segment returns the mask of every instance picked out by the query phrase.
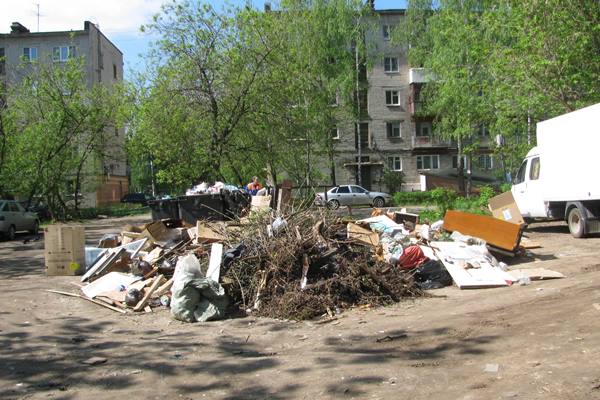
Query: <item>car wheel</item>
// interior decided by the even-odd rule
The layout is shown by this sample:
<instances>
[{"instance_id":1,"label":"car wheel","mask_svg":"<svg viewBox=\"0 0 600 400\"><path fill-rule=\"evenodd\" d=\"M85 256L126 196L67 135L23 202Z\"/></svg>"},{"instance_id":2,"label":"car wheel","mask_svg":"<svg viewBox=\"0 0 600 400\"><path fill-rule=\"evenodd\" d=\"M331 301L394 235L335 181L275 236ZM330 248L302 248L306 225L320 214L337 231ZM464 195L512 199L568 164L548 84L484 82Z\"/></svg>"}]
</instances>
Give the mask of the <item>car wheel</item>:
<instances>
[{"instance_id":1,"label":"car wheel","mask_svg":"<svg viewBox=\"0 0 600 400\"><path fill-rule=\"evenodd\" d=\"M33 227L30 231L30 233L34 234L38 234L39 230L39 221L36 220L34 223Z\"/></svg>"},{"instance_id":2,"label":"car wheel","mask_svg":"<svg viewBox=\"0 0 600 400\"><path fill-rule=\"evenodd\" d=\"M14 225L11 225L9 228L7 235L7 239L11 241L15 239L16 235L16 230Z\"/></svg>"},{"instance_id":3,"label":"car wheel","mask_svg":"<svg viewBox=\"0 0 600 400\"><path fill-rule=\"evenodd\" d=\"M584 221L582 220L581 211L577 207L573 207L569 212L567 220L570 232L571 232L572 236L576 238L580 238L584 237Z\"/></svg>"},{"instance_id":4,"label":"car wheel","mask_svg":"<svg viewBox=\"0 0 600 400\"><path fill-rule=\"evenodd\" d=\"M329 200L327 204L328 208L332 210L337 210L340 206L340 204L338 200Z\"/></svg>"},{"instance_id":5,"label":"car wheel","mask_svg":"<svg viewBox=\"0 0 600 400\"><path fill-rule=\"evenodd\" d=\"M373 200L373 206L377 208L381 208L385 206L385 202L383 198L379 197L378 197Z\"/></svg>"}]
</instances>

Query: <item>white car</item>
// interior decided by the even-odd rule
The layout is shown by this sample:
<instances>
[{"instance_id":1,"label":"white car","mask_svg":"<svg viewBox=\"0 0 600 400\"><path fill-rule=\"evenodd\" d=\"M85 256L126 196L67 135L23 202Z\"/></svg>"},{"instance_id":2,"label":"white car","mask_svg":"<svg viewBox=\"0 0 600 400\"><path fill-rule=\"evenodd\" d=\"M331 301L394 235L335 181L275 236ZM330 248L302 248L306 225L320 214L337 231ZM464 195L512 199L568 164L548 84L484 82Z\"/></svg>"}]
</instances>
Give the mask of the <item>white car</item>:
<instances>
[{"instance_id":1,"label":"white car","mask_svg":"<svg viewBox=\"0 0 600 400\"><path fill-rule=\"evenodd\" d=\"M331 209L336 209L342 206L349 206L370 205L374 207L380 208L392 203L392 196L386 193L369 191L357 185L340 185L329 190L325 193L317 193L315 199L315 204L321 206L325 205Z\"/></svg>"},{"instance_id":2,"label":"white car","mask_svg":"<svg viewBox=\"0 0 600 400\"><path fill-rule=\"evenodd\" d=\"M14 240L17 231L29 231L32 233L38 233L39 227L39 222L37 214L27 211L17 202L13 200L0 200L0 233L10 240Z\"/></svg>"}]
</instances>

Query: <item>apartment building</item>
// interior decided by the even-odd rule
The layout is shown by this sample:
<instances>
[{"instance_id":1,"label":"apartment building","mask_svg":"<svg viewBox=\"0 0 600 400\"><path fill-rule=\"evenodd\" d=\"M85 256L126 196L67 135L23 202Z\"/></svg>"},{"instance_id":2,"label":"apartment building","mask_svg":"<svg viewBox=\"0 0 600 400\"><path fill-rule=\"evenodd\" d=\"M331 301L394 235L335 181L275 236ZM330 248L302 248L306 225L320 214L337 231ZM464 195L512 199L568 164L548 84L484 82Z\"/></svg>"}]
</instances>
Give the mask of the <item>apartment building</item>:
<instances>
[{"instance_id":1,"label":"apartment building","mask_svg":"<svg viewBox=\"0 0 600 400\"><path fill-rule=\"evenodd\" d=\"M456 174L458 160L456 143L433 136L433 116L423 116L419 113L421 105L420 94L422 88L430 78L423 68L411 68L407 59L407 46L392 45L390 33L401 22L406 10L396 9L392 10L375 10L377 27L365 37L378 56L372 68L365 71L366 95L361 96L361 121L358 129L352 124L340 124L333 133L336 153L336 184L357 183L370 190L390 190L382 183L385 171L395 171L404 175L403 191L422 190L425 175L443 174L448 175ZM490 148L490 141L485 128L481 128L474 136L479 135L480 153L475 158L471 169L479 175L490 177L494 164ZM359 176L359 145L360 149L360 180Z\"/></svg>"},{"instance_id":2,"label":"apartment building","mask_svg":"<svg viewBox=\"0 0 600 400\"><path fill-rule=\"evenodd\" d=\"M9 33L0 34L0 84L14 84L20 81L27 72L22 66L24 60L59 64L71 57L84 57L86 82L89 88L96 84L111 86L123 80L123 53L92 23L85 20L83 30L44 32L32 32L20 23L14 22ZM124 129L111 128L109 134L110 140L102 160L96 160L102 167L102 171L92 177L94 190L83 190L83 202L85 206L93 207L118 202L124 194L128 192L128 182L126 160L124 149Z\"/></svg>"}]
</instances>

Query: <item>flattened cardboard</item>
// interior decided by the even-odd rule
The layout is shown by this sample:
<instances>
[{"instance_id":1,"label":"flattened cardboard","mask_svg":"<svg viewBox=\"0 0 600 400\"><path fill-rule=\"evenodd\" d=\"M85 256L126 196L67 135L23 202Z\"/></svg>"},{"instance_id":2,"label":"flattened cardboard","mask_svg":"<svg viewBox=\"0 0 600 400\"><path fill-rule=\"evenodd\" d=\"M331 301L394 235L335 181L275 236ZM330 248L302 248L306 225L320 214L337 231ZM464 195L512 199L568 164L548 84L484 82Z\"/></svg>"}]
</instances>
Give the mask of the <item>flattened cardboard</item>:
<instances>
[{"instance_id":1,"label":"flattened cardboard","mask_svg":"<svg viewBox=\"0 0 600 400\"><path fill-rule=\"evenodd\" d=\"M85 231L84 226L57 224L48 226L44 230L45 242L45 264L48 276L71 276L83 274L85 267Z\"/></svg>"},{"instance_id":2,"label":"flattened cardboard","mask_svg":"<svg viewBox=\"0 0 600 400\"><path fill-rule=\"evenodd\" d=\"M362 227L351 222L347 224L347 235L349 239L356 239L359 241L371 246L376 247L379 245L379 234L368 229Z\"/></svg>"},{"instance_id":3,"label":"flattened cardboard","mask_svg":"<svg viewBox=\"0 0 600 400\"><path fill-rule=\"evenodd\" d=\"M489 208L495 218L496 218L519 225L525 223L511 192L507 191L490 199L488 203Z\"/></svg>"},{"instance_id":4,"label":"flattened cardboard","mask_svg":"<svg viewBox=\"0 0 600 400\"><path fill-rule=\"evenodd\" d=\"M223 241L224 237L209 227L205 225L202 221L198 221L196 228L196 239L197 243L201 244L205 244L219 242Z\"/></svg>"}]
</instances>

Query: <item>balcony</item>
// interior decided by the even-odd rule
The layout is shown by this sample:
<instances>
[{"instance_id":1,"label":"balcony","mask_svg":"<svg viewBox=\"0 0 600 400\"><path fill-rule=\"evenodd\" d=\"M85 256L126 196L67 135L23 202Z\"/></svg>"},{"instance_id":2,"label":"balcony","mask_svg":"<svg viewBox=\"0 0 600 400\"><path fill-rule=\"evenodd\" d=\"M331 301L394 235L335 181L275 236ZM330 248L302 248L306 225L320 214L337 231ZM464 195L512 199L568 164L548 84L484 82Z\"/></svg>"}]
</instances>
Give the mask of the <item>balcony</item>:
<instances>
[{"instance_id":1,"label":"balcony","mask_svg":"<svg viewBox=\"0 0 600 400\"><path fill-rule=\"evenodd\" d=\"M412 136L412 148L426 148L447 147L451 145L449 140L436 137L432 136Z\"/></svg>"},{"instance_id":2,"label":"balcony","mask_svg":"<svg viewBox=\"0 0 600 400\"><path fill-rule=\"evenodd\" d=\"M409 71L409 84L421 84L426 83L430 81L434 78L432 74L429 69L425 68L410 68Z\"/></svg>"}]
</instances>

